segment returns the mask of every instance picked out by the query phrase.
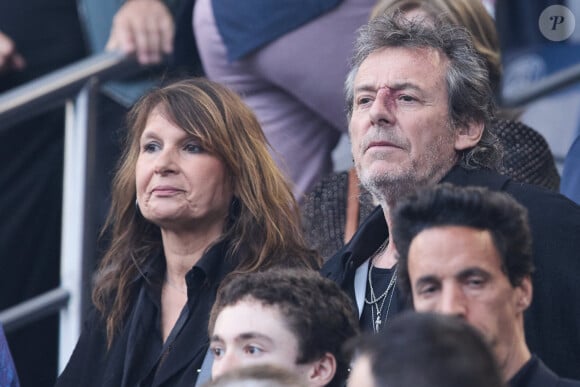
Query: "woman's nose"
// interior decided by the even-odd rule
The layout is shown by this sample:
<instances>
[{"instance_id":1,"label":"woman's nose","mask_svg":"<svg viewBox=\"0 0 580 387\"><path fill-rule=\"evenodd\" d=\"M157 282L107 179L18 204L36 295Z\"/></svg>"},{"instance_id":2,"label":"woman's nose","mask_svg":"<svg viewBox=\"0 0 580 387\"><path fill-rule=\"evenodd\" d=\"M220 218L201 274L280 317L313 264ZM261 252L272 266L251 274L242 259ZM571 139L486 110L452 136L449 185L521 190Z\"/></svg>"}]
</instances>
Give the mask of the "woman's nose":
<instances>
[{"instance_id":1,"label":"woman's nose","mask_svg":"<svg viewBox=\"0 0 580 387\"><path fill-rule=\"evenodd\" d=\"M174 152L170 149L164 149L159 153L155 163L155 172L161 174L165 174L170 173L176 171L177 167L175 160L175 156Z\"/></svg>"}]
</instances>

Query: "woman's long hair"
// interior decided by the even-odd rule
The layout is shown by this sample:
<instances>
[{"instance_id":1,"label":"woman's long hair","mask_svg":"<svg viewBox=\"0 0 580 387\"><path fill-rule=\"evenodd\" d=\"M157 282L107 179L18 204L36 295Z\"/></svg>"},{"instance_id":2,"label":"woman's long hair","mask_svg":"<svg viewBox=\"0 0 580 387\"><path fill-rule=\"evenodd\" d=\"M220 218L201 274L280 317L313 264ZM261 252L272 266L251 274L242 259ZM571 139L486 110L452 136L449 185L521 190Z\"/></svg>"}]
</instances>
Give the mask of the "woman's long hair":
<instances>
[{"instance_id":1,"label":"woman's long hair","mask_svg":"<svg viewBox=\"0 0 580 387\"><path fill-rule=\"evenodd\" d=\"M105 229L110 231L111 243L102 260L96 276L92 297L95 305L106 321L107 340L110 347L114 336L122 326L124 318L138 289L135 285L143 270L158 258L162 245L160 229L141 216L135 203L136 194L135 179L136 162L140 151L140 138L151 112L156 109L176 125L196 138L204 149L222 160L231 179L235 197L233 201L229 219L219 240L227 240L229 246L225 259L234 263L236 273L254 272L276 266L318 269L321 260L316 252L307 247L302 235L298 206L288 183L269 154L267 141L255 116L236 94L221 85L201 78L181 81L153 90L141 98L128 114L128 129L122 157L113 182L112 202Z\"/></svg>"}]
</instances>

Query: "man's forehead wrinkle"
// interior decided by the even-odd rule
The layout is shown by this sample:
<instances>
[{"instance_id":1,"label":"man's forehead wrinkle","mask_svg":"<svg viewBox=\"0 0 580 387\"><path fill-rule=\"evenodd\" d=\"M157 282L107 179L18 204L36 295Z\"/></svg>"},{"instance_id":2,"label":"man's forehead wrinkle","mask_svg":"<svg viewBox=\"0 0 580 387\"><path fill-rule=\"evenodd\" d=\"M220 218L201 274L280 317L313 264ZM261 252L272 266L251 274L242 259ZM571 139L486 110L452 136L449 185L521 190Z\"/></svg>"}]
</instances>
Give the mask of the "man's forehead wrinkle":
<instances>
[{"instance_id":1,"label":"man's forehead wrinkle","mask_svg":"<svg viewBox=\"0 0 580 387\"><path fill-rule=\"evenodd\" d=\"M422 89L418 86L411 82L404 81L398 82L399 81L387 84L386 82L382 82L376 86L369 83L365 83L358 86L354 89L358 92L372 91L376 93L383 91L388 94L392 94L399 91L407 89L420 90Z\"/></svg>"}]
</instances>

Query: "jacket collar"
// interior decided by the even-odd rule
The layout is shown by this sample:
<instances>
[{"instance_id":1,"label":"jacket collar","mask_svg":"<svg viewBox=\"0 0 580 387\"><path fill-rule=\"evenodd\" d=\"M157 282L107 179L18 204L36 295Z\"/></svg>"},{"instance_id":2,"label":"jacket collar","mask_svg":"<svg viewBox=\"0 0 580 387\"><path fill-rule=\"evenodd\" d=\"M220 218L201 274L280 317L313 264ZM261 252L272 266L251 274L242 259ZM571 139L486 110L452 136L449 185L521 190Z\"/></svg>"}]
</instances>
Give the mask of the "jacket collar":
<instances>
[{"instance_id":1,"label":"jacket collar","mask_svg":"<svg viewBox=\"0 0 580 387\"><path fill-rule=\"evenodd\" d=\"M442 180L441 182L449 183L460 186L475 186L486 187L493 191L502 191L511 179L494 171L487 169L467 169L461 166L455 165Z\"/></svg>"},{"instance_id":2,"label":"jacket collar","mask_svg":"<svg viewBox=\"0 0 580 387\"><path fill-rule=\"evenodd\" d=\"M342 248L332 257L327 261L321 270L322 274L342 284L348 278L348 273L355 270L365 262L380 246L389 235L389 233L381 206L377 206L361 224L349 243ZM503 190L511 178L499 174L493 171L485 169L477 169L469 170L456 164L441 181L461 186L471 185L480 186L484 186L496 191Z\"/></svg>"},{"instance_id":3,"label":"jacket collar","mask_svg":"<svg viewBox=\"0 0 580 387\"><path fill-rule=\"evenodd\" d=\"M557 375L552 372L537 356L533 355L512 378L509 382L510 387L556 387L560 379Z\"/></svg>"},{"instance_id":4,"label":"jacket collar","mask_svg":"<svg viewBox=\"0 0 580 387\"><path fill-rule=\"evenodd\" d=\"M349 282L349 278L353 275L354 271L366 261L379 247L388 236L388 232L383 212L381 207L377 206L359 227L349 243L344 246L332 257L326 262L321 270L322 274L342 285Z\"/></svg>"},{"instance_id":5,"label":"jacket collar","mask_svg":"<svg viewBox=\"0 0 580 387\"><path fill-rule=\"evenodd\" d=\"M186 281L188 288L188 294L192 291L196 291L195 287L202 283L209 288L218 286L225 277L228 274L234 270L236 265L228 259L226 257L227 250L229 245L228 241L222 240L211 246L196 264L186 275Z\"/></svg>"}]
</instances>

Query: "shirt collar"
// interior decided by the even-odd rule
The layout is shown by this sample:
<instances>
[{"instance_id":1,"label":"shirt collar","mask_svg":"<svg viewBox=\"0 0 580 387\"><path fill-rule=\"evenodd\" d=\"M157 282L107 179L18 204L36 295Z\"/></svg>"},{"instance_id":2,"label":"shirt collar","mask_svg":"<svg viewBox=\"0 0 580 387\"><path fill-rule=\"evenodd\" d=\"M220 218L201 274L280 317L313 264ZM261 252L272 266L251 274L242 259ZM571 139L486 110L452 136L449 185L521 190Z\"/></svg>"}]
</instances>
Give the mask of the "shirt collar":
<instances>
[{"instance_id":1,"label":"shirt collar","mask_svg":"<svg viewBox=\"0 0 580 387\"><path fill-rule=\"evenodd\" d=\"M202 279L208 286L213 287L219 284L225 276L235 269L236 265L227 256L227 251L229 244L226 240L221 240L216 243L208 249L208 250L187 274L185 278L189 289L195 278Z\"/></svg>"},{"instance_id":2,"label":"shirt collar","mask_svg":"<svg viewBox=\"0 0 580 387\"><path fill-rule=\"evenodd\" d=\"M529 385L530 379L535 371L539 364L538 359L534 354L518 371L514 376L510 379L509 384L510 387L523 387Z\"/></svg>"}]
</instances>

